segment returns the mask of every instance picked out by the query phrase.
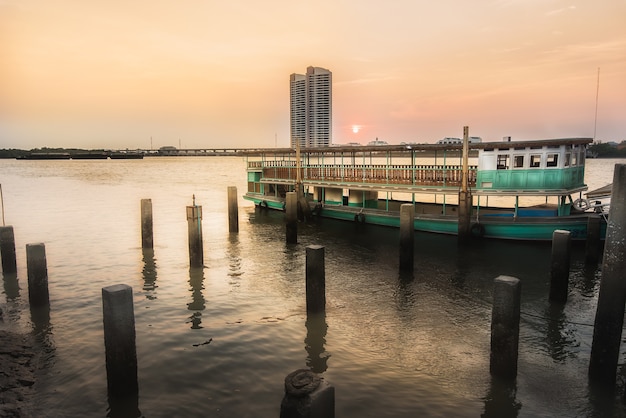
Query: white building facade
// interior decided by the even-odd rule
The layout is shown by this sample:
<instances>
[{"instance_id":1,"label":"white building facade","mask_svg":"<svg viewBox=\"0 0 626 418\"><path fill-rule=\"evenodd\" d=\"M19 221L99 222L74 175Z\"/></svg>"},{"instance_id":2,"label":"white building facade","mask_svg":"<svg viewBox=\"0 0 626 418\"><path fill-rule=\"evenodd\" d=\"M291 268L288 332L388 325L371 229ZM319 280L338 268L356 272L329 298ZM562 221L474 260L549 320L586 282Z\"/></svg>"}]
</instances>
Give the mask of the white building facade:
<instances>
[{"instance_id":1,"label":"white building facade","mask_svg":"<svg viewBox=\"0 0 626 418\"><path fill-rule=\"evenodd\" d=\"M295 148L297 143L302 147L326 147L332 145L332 73L328 70L323 68L309 66L305 75L299 74L290 74L290 119L291 147Z\"/></svg>"}]
</instances>

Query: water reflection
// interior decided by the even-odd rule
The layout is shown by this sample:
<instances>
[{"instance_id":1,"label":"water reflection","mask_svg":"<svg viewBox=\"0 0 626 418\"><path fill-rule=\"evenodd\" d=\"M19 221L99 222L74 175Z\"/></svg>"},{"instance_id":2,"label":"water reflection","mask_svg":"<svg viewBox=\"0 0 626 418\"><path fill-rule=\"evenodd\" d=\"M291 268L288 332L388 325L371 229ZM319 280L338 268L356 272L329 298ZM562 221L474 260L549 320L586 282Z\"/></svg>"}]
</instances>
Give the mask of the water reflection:
<instances>
[{"instance_id":1,"label":"water reflection","mask_svg":"<svg viewBox=\"0 0 626 418\"><path fill-rule=\"evenodd\" d=\"M484 413L480 415L483 418L508 418L517 417L518 413L522 406L521 402L516 400L516 394L517 388L515 379L503 379L492 376L490 388L488 393L484 399L485 406Z\"/></svg>"},{"instance_id":2,"label":"water reflection","mask_svg":"<svg viewBox=\"0 0 626 418\"><path fill-rule=\"evenodd\" d=\"M192 295L192 302L187 305L189 310L194 311L190 317L189 320L192 329L201 329L201 318L202 316L201 311L205 309L205 300L202 292L204 288L203 282L204 280L204 269L201 267L192 267L189 271L189 282Z\"/></svg>"},{"instance_id":3,"label":"water reflection","mask_svg":"<svg viewBox=\"0 0 626 418\"><path fill-rule=\"evenodd\" d=\"M50 322L50 305L40 306L41 307L30 308L32 328L32 332L35 338L35 341L41 346L46 362L50 361L55 352L56 348L53 337L53 328Z\"/></svg>"},{"instance_id":4,"label":"water reflection","mask_svg":"<svg viewBox=\"0 0 626 418\"><path fill-rule=\"evenodd\" d=\"M416 299L416 295L414 289L414 279L413 272L400 272L397 285L396 298L397 309L401 312L407 312L411 311L415 304Z\"/></svg>"},{"instance_id":5,"label":"water reflection","mask_svg":"<svg viewBox=\"0 0 626 418\"><path fill-rule=\"evenodd\" d=\"M143 286L143 290L146 291L146 298L152 300L157 299L155 291L158 286L156 284L157 275L157 271L156 260L154 256L154 249L142 248L143 262L143 267L142 274L144 282Z\"/></svg>"},{"instance_id":6,"label":"water reflection","mask_svg":"<svg viewBox=\"0 0 626 418\"><path fill-rule=\"evenodd\" d=\"M228 239L229 271L228 275L233 279L239 277L244 273L241 270L241 262L239 240L239 234L230 234ZM238 283L233 280L231 280L231 284Z\"/></svg>"},{"instance_id":7,"label":"water reflection","mask_svg":"<svg viewBox=\"0 0 626 418\"><path fill-rule=\"evenodd\" d=\"M547 327L547 333L546 337L548 345L548 349L551 357L558 362L563 362L570 356L575 356L575 354L568 350L568 346L573 346L576 342L568 332L566 328L567 324L565 315L563 310L563 306L559 304L550 304L546 311Z\"/></svg>"},{"instance_id":8,"label":"water reflection","mask_svg":"<svg viewBox=\"0 0 626 418\"><path fill-rule=\"evenodd\" d=\"M108 401L109 408L107 411L107 418L138 418L143 416L139 409L138 402L138 395L132 395L127 397L122 398L114 397L109 396Z\"/></svg>"},{"instance_id":9,"label":"water reflection","mask_svg":"<svg viewBox=\"0 0 626 418\"><path fill-rule=\"evenodd\" d=\"M311 314L307 315L306 325L307 333L306 337L304 341L306 350L308 355L306 361L307 366L315 373L323 373L328 369L327 361L330 356L325 350L326 337L328 326L326 322L325 313L321 313L319 314Z\"/></svg>"}]
</instances>

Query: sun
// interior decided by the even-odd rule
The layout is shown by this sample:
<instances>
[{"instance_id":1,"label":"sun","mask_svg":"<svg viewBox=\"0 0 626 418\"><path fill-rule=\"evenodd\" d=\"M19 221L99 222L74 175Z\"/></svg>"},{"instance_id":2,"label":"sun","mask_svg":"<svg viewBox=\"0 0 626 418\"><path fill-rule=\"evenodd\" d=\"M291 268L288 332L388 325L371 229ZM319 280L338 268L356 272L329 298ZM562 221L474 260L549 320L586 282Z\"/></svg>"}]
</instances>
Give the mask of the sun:
<instances>
[{"instance_id":1,"label":"sun","mask_svg":"<svg viewBox=\"0 0 626 418\"><path fill-rule=\"evenodd\" d=\"M357 133L358 133L361 127L358 125L353 125L352 128L352 132L356 134Z\"/></svg>"}]
</instances>

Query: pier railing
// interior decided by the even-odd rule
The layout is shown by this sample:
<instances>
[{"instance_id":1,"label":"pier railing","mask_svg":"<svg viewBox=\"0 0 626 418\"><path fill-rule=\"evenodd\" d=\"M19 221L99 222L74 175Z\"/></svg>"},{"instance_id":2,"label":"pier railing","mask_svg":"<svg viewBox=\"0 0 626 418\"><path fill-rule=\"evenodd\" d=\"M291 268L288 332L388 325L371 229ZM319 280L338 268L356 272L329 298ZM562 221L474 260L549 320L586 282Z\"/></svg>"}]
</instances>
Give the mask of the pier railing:
<instances>
[{"instance_id":1,"label":"pier railing","mask_svg":"<svg viewBox=\"0 0 626 418\"><path fill-rule=\"evenodd\" d=\"M343 165L315 164L301 166L301 179L305 182L316 182L321 181L326 182L392 185L456 187L461 186L462 176L462 165L378 165L373 164L357 165ZM249 168L258 168L262 169L264 181L275 181L296 180L297 169L294 161L279 160L277 161L249 162ZM477 166L469 166L469 187L475 187Z\"/></svg>"}]
</instances>

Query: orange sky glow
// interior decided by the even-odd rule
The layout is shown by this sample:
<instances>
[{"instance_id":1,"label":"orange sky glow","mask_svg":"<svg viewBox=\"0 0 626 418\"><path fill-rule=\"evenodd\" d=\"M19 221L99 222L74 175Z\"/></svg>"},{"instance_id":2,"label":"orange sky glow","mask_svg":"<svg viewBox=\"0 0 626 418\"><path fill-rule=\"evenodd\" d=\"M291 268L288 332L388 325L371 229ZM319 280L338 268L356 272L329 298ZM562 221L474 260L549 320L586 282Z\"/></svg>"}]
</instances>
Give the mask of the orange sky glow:
<instances>
[{"instance_id":1,"label":"orange sky glow","mask_svg":"<svg viewBox=\"0 0 626 418\"><path fill-rule=\"evenodd\" d=\"M403 142L434 142L444 137L460 137L466 124L472 136L481 136L484 140L586 137L619 142L626 139L626 0L537 0L395 0L391 1L319 0L315 2L187 0L183 2L134 0L83 1L77 0L0 0L0 148L72 147L91 148L157 148L168 144L185 148L289 146L289 74L305 72L308 65L323 67L333 71L333 143L368 142L377 138L392 144ZM600 76L597 116L595 120L598 68Z\"/></svg>"}]
</instances>

